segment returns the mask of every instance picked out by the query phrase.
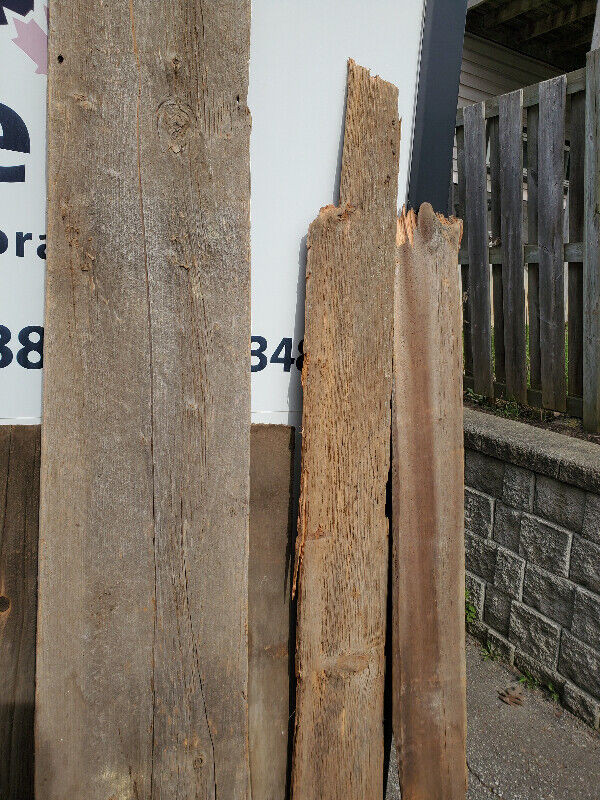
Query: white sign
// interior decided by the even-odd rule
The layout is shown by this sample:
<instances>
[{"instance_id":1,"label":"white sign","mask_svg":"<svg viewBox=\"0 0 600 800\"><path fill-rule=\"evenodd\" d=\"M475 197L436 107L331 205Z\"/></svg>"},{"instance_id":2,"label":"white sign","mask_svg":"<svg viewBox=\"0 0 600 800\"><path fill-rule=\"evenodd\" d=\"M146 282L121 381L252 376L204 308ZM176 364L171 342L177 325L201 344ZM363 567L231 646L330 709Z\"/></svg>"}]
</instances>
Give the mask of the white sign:
<instances>
[{"instance_id":1,"label":"white sign","mask_svg":"<svg viewBox=\"0 0 600 800\"><path fill-rule=\"evenodd\" d=\"M252 12L249 107L252 113L251 166L252 327L252 421L298 425L301 409L301 348L304 326L305 246L308 227L323 205L338 202L339 175L343 134L347 61L348 57L399 87L399 112L402 119L399 188L399 206L406 198L424 4L423 0L253 0Z\"/></svg>"},{"instance_id":2,"label":"white sign","mask_svg":"<svg viewBox=\"0 0 600 800\"><path fill-rule=\"evenodd\" d=\"M399 87L399 111L403 121L400 163L399 206L406 194L419 59L424 0L252 0L252 16L249 103L253 121L251 141L252 345L252 420L298 424L301 408L300 369L302 365L306 234L321 205L337 202L345 101L346 65L349 57ZM45 128L47 27L46 6L37 0L0 0L0 423L39 423L41 415L42 350L45 249Z\"/></svg>"},{"instance_id":3,"label":"white sign","mask_svg":"<svg viewBox=\"0 0 600 800\"><path fill-rule=\"evenodd\" d=\"M46 145L45 137L47 50L47 9L41 2L30 0L0 0L0 351L0 423L39 423L41 413L42 353L45 261Z\"/></svg>"}]
</instances>

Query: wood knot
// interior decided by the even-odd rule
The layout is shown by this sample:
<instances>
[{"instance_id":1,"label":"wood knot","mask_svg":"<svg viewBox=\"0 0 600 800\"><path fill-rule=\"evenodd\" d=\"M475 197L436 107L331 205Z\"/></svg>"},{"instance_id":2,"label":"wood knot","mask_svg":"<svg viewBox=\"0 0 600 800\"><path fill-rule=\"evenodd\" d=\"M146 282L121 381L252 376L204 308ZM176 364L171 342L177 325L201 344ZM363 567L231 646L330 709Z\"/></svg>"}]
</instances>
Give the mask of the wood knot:
<instances>
[{"instance_id":1,"label":"wood knot","mask_svg":"<svg viewBox=\"0 0 600 800\"><path fill-rule=\"evenodd\" d=\"M0 613L3 613L9 610L10 606L10 600L5 596L0 596Z\"/></svg>"},{"instance_id":2,"label":"wood knot","mask_svg":"<svg viewBox=\"0 0 600 800\"><path fill-rule=\"evenodd\" d=\"M168 149L175 153L180 153L184 148L191 131L196 122L194 113L191 107L180 98L175 97L163 101L159 106L157 112L157 124L159 139L166 139Z\"/></svg>"}]
</instances>

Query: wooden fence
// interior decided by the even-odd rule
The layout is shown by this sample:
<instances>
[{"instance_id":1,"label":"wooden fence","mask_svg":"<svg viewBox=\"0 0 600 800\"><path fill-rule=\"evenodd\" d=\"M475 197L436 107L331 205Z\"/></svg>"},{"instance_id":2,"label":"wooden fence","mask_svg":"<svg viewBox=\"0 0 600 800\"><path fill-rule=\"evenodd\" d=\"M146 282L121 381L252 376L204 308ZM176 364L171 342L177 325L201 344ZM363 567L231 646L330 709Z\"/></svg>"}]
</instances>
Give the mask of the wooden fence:
<instances>
[{"instance_id":1,"label":"wooden fence","mask_svg":"<svg viewBox=\"0 0 600 800\"><path fill-rule=\"evenodd\" d=\"M509 397L517 401L582 417L587 430L600 430L600 50L589 53L586 68L461 109L457 115L456 139L458 182L451 197L454 213L465 221L460 257L464 304L464 386L486 397Z\"/></svg>"}]
</instances>

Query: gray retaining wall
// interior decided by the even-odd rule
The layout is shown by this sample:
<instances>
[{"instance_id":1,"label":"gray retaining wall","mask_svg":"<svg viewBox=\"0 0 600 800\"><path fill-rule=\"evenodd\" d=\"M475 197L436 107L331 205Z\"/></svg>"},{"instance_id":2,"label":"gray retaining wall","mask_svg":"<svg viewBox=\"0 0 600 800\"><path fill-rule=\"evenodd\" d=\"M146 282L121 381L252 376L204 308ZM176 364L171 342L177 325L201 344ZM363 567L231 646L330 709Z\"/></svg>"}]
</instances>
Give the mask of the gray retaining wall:
<instances>
[{"instance_id":1,"label":"gray retaining wall","mask_svg":"<svg viewBox=\"0 0 600 800\"><path fill-rule=\"evenodd\" d=\"M552 684L565 706L595 728L600 729L600 449L598 445L465 408L465 530L467 585L471 604L475 607L478 618L469 624L470 631L504 659L545 684Z\"/></svg>"}]
</instances>

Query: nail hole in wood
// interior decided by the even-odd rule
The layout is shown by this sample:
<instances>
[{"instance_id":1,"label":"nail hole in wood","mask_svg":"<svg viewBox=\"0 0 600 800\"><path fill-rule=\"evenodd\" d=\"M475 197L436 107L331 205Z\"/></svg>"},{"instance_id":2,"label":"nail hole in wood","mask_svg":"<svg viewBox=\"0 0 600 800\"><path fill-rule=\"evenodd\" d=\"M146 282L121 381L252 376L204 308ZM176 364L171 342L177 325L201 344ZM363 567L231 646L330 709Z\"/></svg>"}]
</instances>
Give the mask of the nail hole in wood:
<instances>
[{"instance_id":1,"label":"nail hole in wood","mask_svg":"<svg viewBox=\"0 0 600 800\"><path fill-rule=\"evenodd\" d=\"M61 55L58 55L57 59L58 63L63 63L64 59L65 58Z\"/></svg>"}]
</instances>

